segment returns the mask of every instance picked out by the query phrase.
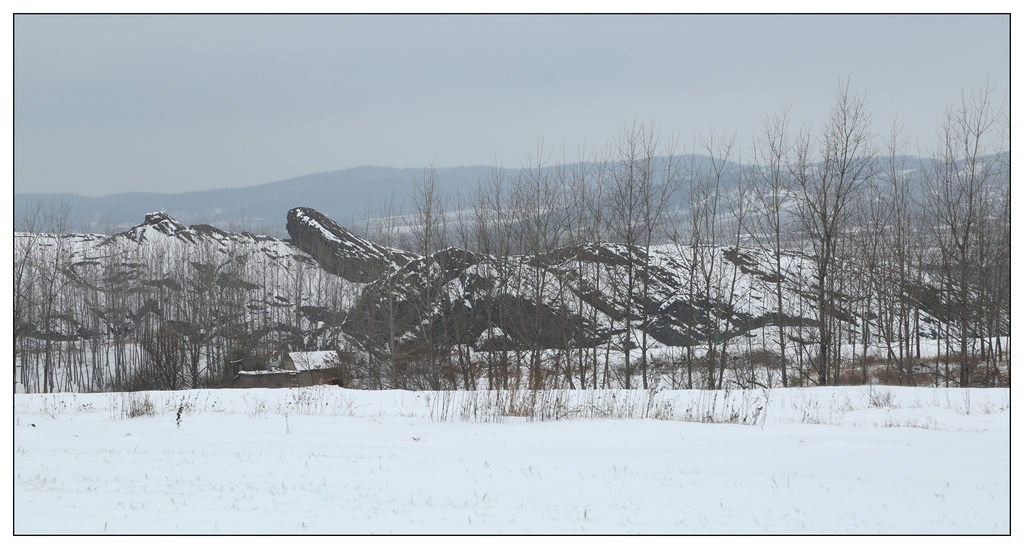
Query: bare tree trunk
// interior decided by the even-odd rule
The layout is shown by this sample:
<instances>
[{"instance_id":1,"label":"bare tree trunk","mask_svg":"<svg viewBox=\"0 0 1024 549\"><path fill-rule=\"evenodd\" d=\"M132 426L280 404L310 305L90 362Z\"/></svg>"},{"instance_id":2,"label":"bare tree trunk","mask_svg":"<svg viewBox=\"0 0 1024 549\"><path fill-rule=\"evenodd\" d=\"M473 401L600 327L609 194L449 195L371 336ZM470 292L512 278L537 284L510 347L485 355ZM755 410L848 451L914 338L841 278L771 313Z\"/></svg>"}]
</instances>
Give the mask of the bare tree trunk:
<instances>
[{"instance_id":1,"label":"bare tree trunk","mask_svg":"<svg viewBox=\"0 0 1024 549\"><path fill-rule=\"evenodd\" d=\"M851 209L866 180L872 176L872 158L874 151L869 133L870 119L862 99L849 93L848 84L841 84L837 92L837 102L833 104L831 116L822 131L819 163L811 165L810 158L812 144L809 135L803 134L798 144L795 179L800 191L798 195L798 212L804 235L809 239L813 253L815 268L818 340L818 385L827 385L830 381L830 372L839 366L834 362L838 343L834 328L838 322L837 311L839 264L839 246L851 218Z\"/></svg>"},{"instance_id":2,"label":"bare tree trunk","mask_svg":"<svg viewBox=\"0 0 1024 549\"><path fill-rule=\"evenodd\" d=\"M982 260L980 248L984 240L984 220L991 181L997 169L997 163L987 159L990 134L1001 126L1004 115L1001 108L994 107L990 99L991 89L985 88L969 96L963 94L959 103L948 110L942 132L943 142L934 156L940 160L938 167L928 173L928 211L934 225L944 264L948 266L950 298L956 308L957 336L959 347L959 382L961 387L969 387L975 359L969 345L981 300L977 294L978 287L974 283L973 274Z\"/></svg>"}]
</instances>

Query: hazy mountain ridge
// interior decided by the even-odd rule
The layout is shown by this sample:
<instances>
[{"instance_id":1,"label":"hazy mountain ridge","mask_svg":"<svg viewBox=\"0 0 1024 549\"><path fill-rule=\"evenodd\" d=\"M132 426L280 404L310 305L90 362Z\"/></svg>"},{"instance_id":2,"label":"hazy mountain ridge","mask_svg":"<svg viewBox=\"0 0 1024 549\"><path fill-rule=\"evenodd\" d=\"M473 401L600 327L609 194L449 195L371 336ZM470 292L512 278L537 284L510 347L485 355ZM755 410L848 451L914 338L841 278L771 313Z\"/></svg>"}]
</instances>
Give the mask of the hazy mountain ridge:
<instances>
[{"instance_id":1,"label":"hazy mountain ridge","mask_svg":"<svg viewBox=\"0 0 1024 549\"><path fill-rule=\"evenodd\" d=\"M394 191L396 202L401 202L412 188L414 179L422 174L422 170L364 166L344 170L309 174L285 180L238 188L227 188L179 193L161 192L148 193L132 192L96 197L91 197L68 193L15 193L15 212L35 200L64 198L71 206L76 225L83 232L123 231L135 224L125 215L134 216L139 212L163 211L177 219L194 224L209 224L225 230L283 234L281 222L291 207L298 203L317 204L326 215L349 223L359 219L368 203L374 209ZM473 185L489 172L489 167L438 168L444 182L454 188Z\"/></svg>"},{"instance_id":2,"label":"hazy mountain ridge","mask_svg":"<svg viewBox=\"0 0 1024 549\"><path fill-rule=\"evenodd\" d=\"M129 192L93 197L69 193L15 193L15 211L19 213L27 204L43 199L63 199L70 204L77 229L82 232L118 232L133 227L135 212L164 211L176 219L193 224L208 224L224 230L254 232L276 236L284 236L280 222L294 204L316 204L321 213L354 229L368 217L376 216L380 204L394 198L396 208L412 206L409 200L416 179L423 176L423 169L360 166L349 169L309 174L284 180L243 187L183 192ZM439 180L449 200L459 193L467 196L496 169L489 166L437 168ZM727 161L724 166L723 192L736 187L738 168L756 170L755 164ZM681 155L674 160L686 169L708 161L704 155ZM912 172L931 165L930 160L909 156L901 159ZM671 197L675 208L682 206L687 199L685 187ZM520 172L520 168L503 168L507 176ZM551 174L559 168L556 164L541 169Z\"/></svg>"}]
</instances>

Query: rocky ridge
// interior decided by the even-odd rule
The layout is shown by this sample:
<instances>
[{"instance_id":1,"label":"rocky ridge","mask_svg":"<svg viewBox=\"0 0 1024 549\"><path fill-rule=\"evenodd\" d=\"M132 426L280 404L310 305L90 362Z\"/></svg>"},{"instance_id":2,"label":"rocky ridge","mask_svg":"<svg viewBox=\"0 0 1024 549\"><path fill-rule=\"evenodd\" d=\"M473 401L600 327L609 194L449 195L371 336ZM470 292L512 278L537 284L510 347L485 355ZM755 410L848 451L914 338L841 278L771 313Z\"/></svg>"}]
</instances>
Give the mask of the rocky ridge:
<instances>
[{"instance_id":1,"label":"rocky ridge","mask_svg":"<svg viewBox=\"0 0 1024 549\"><path fill-rule=\"evenodd\" d=\"M468 345L475 349L590 347L609 343L621 348L639 345L645 321L650 345L688 346L752 335L763 327L810 325L815 317L810 258L800 253L785 253L782 283L786 298L781 305L773 301L772 257L759 249L719 247L704 252L713 267L708 273L709 284L691 284L699 270L695 251L660 245L649 251L604 242L562 248L541 256L495 257L452 247L425 256L376 245L309 207L290 209L286 226L291 239L286 241L248 233L229 233L208 225L184 226L162 211L148 214L143 223L115 236L76 235L65 274L77 287L111 293L109 299L96 301L104 317L136 319L152 313L180 327L192 321L175 305L174 296L189 297L202 282L223 296L229 292L245 312L242 318L231 318L225 309L211 315L256 345L279 349L313 349L348 344L373 353L394 342L413 347L428 339L435 343ZM62 328L48 328L66 340L86 334L123 332L125 323L107 322L105 330L69 314ZM853 327L878 320L857 310L851 296L839 296L837 318ZM623 282L631 266L636 283L630 293ZM119 305L118 294L149 296ZM923 331L935 323L925 303Z\"/></svg>"}]
</instances>

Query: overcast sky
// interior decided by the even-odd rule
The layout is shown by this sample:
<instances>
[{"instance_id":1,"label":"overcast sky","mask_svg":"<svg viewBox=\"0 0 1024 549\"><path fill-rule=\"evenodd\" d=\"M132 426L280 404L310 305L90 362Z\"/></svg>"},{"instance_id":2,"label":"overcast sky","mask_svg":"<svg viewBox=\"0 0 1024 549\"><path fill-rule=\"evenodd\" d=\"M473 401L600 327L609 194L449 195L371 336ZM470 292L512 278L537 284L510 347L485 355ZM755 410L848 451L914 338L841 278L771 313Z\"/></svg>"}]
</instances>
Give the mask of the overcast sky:
<instances>
[{"instance_id":1,"label":"overcast sky","mask_svg":"<svg viewBox=\"0 0 1024 549\"><path fill-rule=\"evenodd\" d=\"M652 120L691 145L696 134L735 133L745 147L766 116L788 103L793 125L823 123L840 79L849 79L850 89L864 95L878 132L887 132L896 114L925 154L934 147L944 111L966 91L990 85L999 100L1008 95L1010 38L1008 16L19 16L15 17L15 192L67 192L94 196L127 191L173 192L260 184L312 173L368 165L408 167L504 164L514 168L542 142L573 161L581 144L600 148L615 140L627 122Z\"/></svg>"}]
</instances>

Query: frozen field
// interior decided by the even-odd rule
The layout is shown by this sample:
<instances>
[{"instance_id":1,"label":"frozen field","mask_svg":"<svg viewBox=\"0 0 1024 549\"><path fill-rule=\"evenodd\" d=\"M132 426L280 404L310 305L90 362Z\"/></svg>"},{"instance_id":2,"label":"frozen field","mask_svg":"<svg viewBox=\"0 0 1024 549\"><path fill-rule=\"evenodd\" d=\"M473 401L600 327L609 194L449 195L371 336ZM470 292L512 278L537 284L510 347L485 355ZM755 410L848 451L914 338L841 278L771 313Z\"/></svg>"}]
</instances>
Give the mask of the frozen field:
<instances>
[{"instance_id":1,"label":"frozen field","mask_svg":"<svg viewBox=\"0 0 1024 549\"><path fill-rule=\"evenodd\" d=\"M858 387L719 392L557 391L536 396L487 393L432 393L352 391L326 386L311 388L14 396L14 533L974 533L1010 532L1010 390Z\"/></svg>"}]
</instances>

